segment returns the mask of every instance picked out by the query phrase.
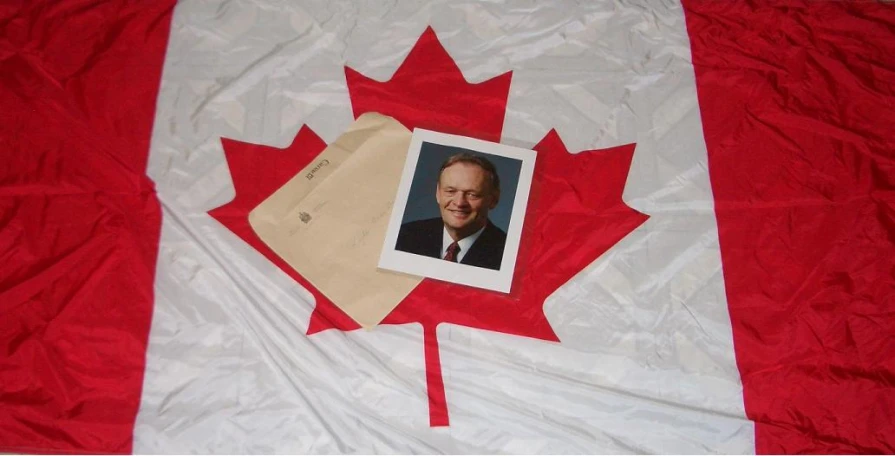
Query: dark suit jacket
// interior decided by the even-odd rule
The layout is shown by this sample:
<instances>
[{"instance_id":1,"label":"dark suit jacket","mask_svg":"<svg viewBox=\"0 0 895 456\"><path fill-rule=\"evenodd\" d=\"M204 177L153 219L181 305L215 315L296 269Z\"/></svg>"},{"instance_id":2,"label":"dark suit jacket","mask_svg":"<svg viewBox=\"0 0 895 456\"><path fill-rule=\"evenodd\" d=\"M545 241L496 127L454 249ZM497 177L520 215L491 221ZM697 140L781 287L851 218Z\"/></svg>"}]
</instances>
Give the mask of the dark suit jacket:
<instances>
[{"instance_id":1,"label":"dark suit jacket","mask_svg":"<svg viewBox=\"0 0 895 456\"><path fill-rule=\"evenodd\" d=\"M402 225L399 232L395 248L400 251L437 258L441 258L441 254L443 234L443 222L440 217L431 219L409 222ZM489 221L483 232L465 255L460 263L499 271L506 241L506 233Z\"/></svg>"}]
</instances>

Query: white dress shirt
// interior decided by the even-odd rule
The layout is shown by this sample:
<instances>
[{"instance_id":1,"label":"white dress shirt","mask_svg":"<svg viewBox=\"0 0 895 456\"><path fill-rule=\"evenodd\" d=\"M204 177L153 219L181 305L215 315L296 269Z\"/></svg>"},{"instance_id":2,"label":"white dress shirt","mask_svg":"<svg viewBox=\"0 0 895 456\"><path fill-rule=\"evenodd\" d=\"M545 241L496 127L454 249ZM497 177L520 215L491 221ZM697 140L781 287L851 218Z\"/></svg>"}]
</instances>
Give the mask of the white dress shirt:
<instances>
[{"instance_id":1,"label":"white dress shirt","mask_svg":"<svg viewBox=\"0 0 895 456\"><path fill-rule=\"evenodd\" d=\"M483 227L471 235L464 238L458 241L460 249L456 259L459 264L466 254L485 229L485 227ZM445 257L448 248L454 241L445 227L443 230L443 240L442 249L440 257L443 259Z\"/></svg>"}]
</instances>

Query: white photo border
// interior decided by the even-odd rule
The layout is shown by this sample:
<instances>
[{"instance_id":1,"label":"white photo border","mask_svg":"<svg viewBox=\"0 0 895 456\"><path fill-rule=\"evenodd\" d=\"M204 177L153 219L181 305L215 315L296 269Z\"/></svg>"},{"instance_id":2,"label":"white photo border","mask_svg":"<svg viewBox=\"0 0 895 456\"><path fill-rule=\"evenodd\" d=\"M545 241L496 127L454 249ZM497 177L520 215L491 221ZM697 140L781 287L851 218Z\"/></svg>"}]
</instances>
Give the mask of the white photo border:
<instances>
[{"instance_id":1,"label":"white photo border","mask_svg":"<svg viewBox=\"0 0 895 456\"><path fill-rule=\"evenodd\" d=\"M448 134L416 128L413 133L407 157L390 218L379 262L381 268L510 294L533 177L536 155L535 151L467 137ZM507 236L500 269L494 270L466 265L397 250L395 248L423 143L430 143L461 148L483 153L515 159L522 162L508 227Z\"/></svg>"}]
</instances>

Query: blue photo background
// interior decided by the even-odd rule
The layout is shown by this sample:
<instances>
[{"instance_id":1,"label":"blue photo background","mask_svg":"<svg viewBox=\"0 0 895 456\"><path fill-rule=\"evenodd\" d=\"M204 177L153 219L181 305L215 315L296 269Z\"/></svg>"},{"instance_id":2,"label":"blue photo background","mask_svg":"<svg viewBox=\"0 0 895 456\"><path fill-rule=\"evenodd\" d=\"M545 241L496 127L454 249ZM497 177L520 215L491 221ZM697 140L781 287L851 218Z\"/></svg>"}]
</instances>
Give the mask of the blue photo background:
<instances>
[{"instance_id":1,"label":"blue photo background","mask_svg":"<svg viewBox=\"0 0 895 456\"><path fill-rule=\"evenodd\" d=\"M464 152L479 156L487 159L495 165L500 180L501 194L498 205L489 212L489 219L498 227L507 232L515 198L522 164L521 160L483 153L468 149L431 143L423 142L401 224L413 221L440 217L440 213L435 197L438 174L442 163L453 155Z\"/></svg>"}]
</instances>

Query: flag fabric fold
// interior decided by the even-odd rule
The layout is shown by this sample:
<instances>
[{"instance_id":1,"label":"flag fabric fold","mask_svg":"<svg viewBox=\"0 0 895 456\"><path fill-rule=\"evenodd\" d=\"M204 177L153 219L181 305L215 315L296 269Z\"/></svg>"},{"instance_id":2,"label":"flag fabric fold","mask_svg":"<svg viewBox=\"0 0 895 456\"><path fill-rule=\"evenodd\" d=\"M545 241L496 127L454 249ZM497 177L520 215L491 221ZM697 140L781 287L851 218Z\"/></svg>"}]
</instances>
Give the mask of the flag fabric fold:
<instances>
[{"instance_id":1,"label":"flag fabric fold","mask_svg":"<svg viewBox=\"0 0 895 456\"><path fill-rule=\"evenodd\" d=\"M0 8L0 451L99 453L884 453L894 452L895 257L895 7L881 3L818 3L608 2L548 4L457 2L161 2L149 3L73 1L18 2ZM538 154L513 291L503 295L426 279L375 328L365 331L256 237L247 213L302 169L367 111L392 116L409 129L419 127L534 149Z\"/></svg>"}]
</instances>

